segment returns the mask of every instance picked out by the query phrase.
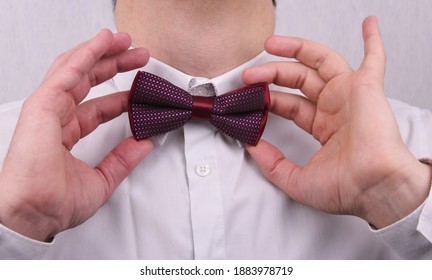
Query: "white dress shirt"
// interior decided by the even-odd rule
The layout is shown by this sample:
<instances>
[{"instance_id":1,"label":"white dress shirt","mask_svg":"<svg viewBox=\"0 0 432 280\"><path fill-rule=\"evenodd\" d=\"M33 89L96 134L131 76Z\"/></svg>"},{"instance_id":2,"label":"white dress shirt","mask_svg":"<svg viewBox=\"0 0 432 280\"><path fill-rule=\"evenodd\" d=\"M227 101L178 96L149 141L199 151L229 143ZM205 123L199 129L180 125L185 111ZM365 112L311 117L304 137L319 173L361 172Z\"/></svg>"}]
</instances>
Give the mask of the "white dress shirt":
<instances>
[{"instance_id":1,"label":"white dress shirt","mask_svg":"<svg viewBox=\"0 0 432 280\"><path fill-rule=\"evenodd\" d=\"M95 215L82 225L57 235L52 243L37 242L22 236L0 225L0 258L39 259L268 259L367 259L432 258L432 201L427 201L412 214L399 222L379 231L372 230L366 222L356 217L329 215L294 201L266 180L242 145L218 132L208 122L192 121L181 128L162 136L154 137L155 148L118 188L108 202ZM392 107L397 117L403 137L415 156L419 158L432 156L432 112L414 108L399 102L391 101ZM287 157L303 165L320 146L312 137L290 122L271 114L263 137L281 149ZM189 76L158 61L152 59L144 69L162 77L188 91L195 85L211 82L219 95L243 86L240 75L245 68L271 60L271 55L263 53L251 61L219 77L210 80ZM72 153L94 167L120 140L131 135L127 114L99 127L75 146ZM0 105L0 163L4 159L18 116L21 103ZM92 90L91 97L130 89L136 71L121 74Z\"/></svg>"}]
</instances>

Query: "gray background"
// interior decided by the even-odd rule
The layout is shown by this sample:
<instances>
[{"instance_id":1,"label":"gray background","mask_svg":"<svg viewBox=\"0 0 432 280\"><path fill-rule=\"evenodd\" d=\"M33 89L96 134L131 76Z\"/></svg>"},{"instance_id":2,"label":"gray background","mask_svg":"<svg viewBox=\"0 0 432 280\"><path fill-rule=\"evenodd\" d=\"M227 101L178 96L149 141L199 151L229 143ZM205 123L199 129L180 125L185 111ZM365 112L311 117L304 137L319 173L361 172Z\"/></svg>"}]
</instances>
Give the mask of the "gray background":
<instances>
[{"instance_id":1,"label":"gray background","mask_svg":"<svg viewBox=\"0 0 432 280\"><path fill-rule=\"evenodd\" d=\"M427 0L279 0L277 11L277 33L307 38L327 45L339 51L355 69L359 66L363 53L361 31L361 21L368 15L378 16L385 41L388 57L386 84L387 96L392 97L423 108L432 109L432 52L431 48L432 44L432 1ZM91 37L102 28L107 27L114 30L111 0L95 0L91 1L77 0L45 0L41 1L21 0L0 0L0 34L1 38L0 49L0 83L2 91L0 95L0 103L21 99L30 94L37 87L54 58L62 52Z\"/></svg>"}]
</instances>

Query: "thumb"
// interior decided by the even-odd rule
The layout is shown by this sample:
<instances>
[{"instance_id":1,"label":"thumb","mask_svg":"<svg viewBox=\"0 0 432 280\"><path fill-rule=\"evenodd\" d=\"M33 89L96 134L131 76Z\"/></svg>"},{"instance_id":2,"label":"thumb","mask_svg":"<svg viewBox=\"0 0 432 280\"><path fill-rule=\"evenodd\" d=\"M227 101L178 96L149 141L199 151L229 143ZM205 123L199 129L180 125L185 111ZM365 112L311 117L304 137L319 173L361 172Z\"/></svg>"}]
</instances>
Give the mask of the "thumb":
<instances>
[{"instance_id":1,"label":"thumb","mask_svg":"<svg viewBox=\"0 0 432 280\"><path fill-rule=\"evenodd\" d=\"M103 205L117 187L132 171L151 151L153 148L153 143L149 140L136 141L132 136L124 140L107 155L99 164L95 169L99 171L103 182L100 186L104 189L102 193L105 193L105 197L102 198L100 205Z\"/></svg>"},{"instance_id":2,"label":"thumb","mask_svg":"<svg viewBox=\"0 0 432 280\"><path fill-rule=\"evenodd\" d=\"M386 56L384 44L379 27L378 21L376 17L370 16L365 19L363 23L363 30L364 50L365 54L364 59L361 66L363 68L367 68L373 71L378 74L381 79L384 79L386 63Z\"/></svg>"},{"instance_id":3,"label":"thumb","mask_svg":"<svg viewBox=\"0 0 432 280\"><path fill-rule=\"evenodd\" d=\"M255 146L247 145L246 148L259 167L264 176L271 182L294 199L299 198L297 187L296 179L302 168L291 161L285 158L281 151L266 141L262 140Z\"/></svg>"}]
</instances>

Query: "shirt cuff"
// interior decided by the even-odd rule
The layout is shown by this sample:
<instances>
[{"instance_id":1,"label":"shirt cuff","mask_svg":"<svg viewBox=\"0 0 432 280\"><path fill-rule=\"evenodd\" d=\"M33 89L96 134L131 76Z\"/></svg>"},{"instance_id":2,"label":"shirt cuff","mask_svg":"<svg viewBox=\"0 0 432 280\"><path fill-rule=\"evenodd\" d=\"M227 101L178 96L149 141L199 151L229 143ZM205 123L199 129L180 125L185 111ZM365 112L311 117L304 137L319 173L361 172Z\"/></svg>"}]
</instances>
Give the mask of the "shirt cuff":
<instances>
[{"instance_id":1,"label":"shirt cuff","mask_svg":"<svg viewBox=\"0 0 432 280\"><path fill-rule=\"evenodd\" d=\"M54 244L41 242L28 238L13 231L0 224L0 259L9 260L17 260L21 259L25 260L36 259L42 259L45 254L49 248Z\"/></svg>"},{"instance_id":2,"label":"shirt cuff","mask_svg":"<svg viewBox=\"0 0 432 280\"><path fill-rule=\"evenodd\" d=\"M425 202L412 213L403 219L385 228L378 230L371 229L374 233L384 241L402 259L432 259L432 199L428 198Z\"/></svg>"},{"instance_id":3,"label":"shirt cuff","mask_svg":"<svg viewBox=\"0 0 432 280\"><path fill-rule=\"evenodd\" d=\"M421 216L420 215L418 229L432 244L432 200L431 198L431 202L427 203L425 203L424 209ZM425 164L430 165L432 169L432 159L430 158L423 158L419 160ZM432 196L432 182L431 184L431 192L429 196L430 197Z\"/></svg>"}]
</instances>

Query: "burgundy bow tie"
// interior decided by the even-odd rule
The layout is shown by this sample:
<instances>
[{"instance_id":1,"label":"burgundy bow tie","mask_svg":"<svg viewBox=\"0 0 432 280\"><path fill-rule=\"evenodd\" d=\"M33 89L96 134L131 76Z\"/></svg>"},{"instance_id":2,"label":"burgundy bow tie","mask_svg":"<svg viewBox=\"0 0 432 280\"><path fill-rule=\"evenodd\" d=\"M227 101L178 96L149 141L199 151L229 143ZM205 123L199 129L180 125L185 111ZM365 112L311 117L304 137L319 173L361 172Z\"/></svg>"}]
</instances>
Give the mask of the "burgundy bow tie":
<instances>
[{"instance_id":1,"label":"burgundy bow tie","mask_svg":"<svg viewBox=\"0 0 432 280\"><path fill-rule=\"evenodd\" d=\"M139 71L131 88L129 102L129 118L132 132L137 141L174 130L184 125L191 119L208 120L219 130L230 137L245 143L255 145L257 144L265 128L270 100L268 85L264 83L257 84L214 97L193 96L186 91L155 75L145 72Z\"/></svg>"}]
</instances>

